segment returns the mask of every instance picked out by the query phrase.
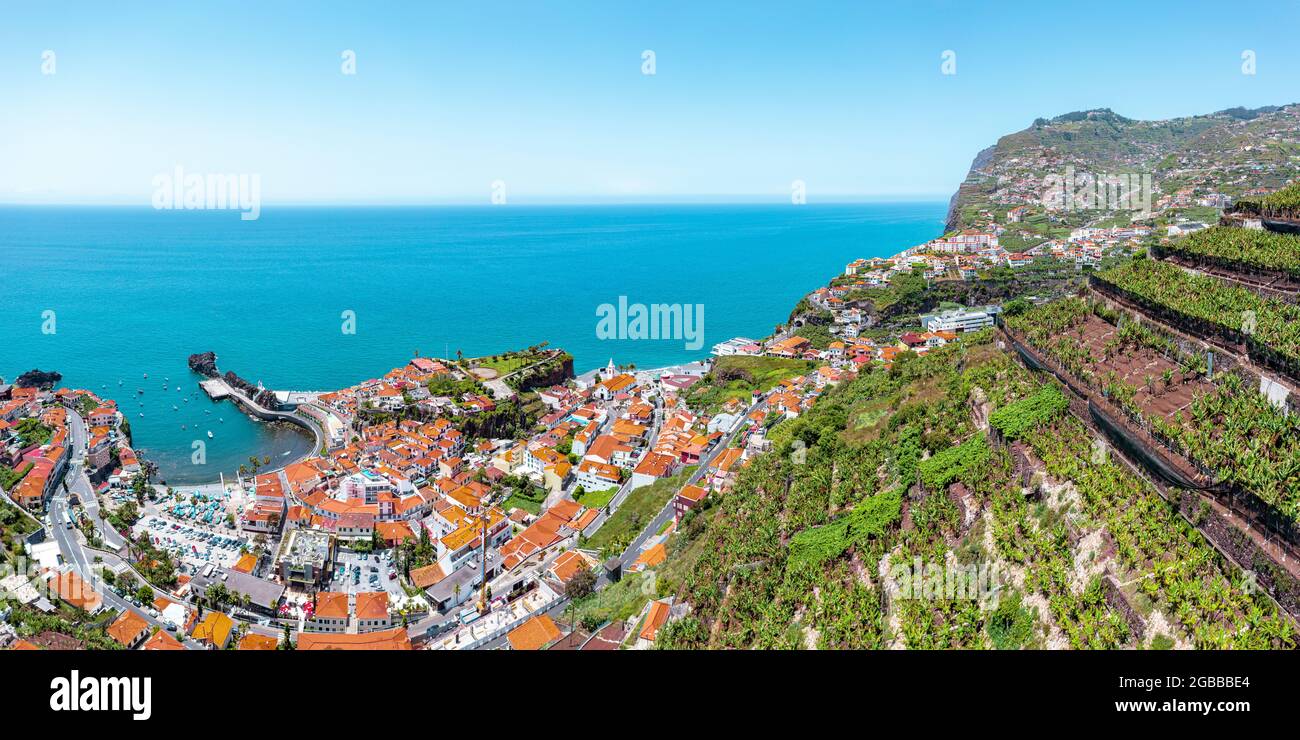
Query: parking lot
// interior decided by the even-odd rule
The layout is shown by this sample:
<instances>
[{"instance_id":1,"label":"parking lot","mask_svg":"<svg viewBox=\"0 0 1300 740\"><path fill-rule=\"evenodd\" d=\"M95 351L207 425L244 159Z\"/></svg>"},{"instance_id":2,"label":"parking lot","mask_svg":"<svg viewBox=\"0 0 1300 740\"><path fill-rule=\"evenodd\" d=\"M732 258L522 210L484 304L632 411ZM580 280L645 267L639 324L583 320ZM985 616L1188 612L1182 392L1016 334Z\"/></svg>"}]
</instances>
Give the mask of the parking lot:
<instances>
[{"instance_id":1,"label":"parking lot","mask_svg":"<svg viewBox=\"0 0 1300 740\"><path fill-rule=\"evenodd\" d=\"M240 558L240 547L248 543L246 539L227 529L182 521L160 514L146 514L132 528L132 537L138 537L141 532L147 532L151 541L172 555L184 573L192 575L199 572L209 564L219 567L230 567Z\"/></svg>"},{"instance_id":2,"label":"parking lot","mask_svg":"<svg viewBox=\"0 0 1300 740\"><path fill-rule=\"evenodd\" d=\"M405 603L408 597L400 585L400 578L393 565L389 553L367 554L340 551L336 557L333 578L328 588L329 591L352 593L382 591L388 591L390 606L396 608Z\"/></svg>"}]
</instances>

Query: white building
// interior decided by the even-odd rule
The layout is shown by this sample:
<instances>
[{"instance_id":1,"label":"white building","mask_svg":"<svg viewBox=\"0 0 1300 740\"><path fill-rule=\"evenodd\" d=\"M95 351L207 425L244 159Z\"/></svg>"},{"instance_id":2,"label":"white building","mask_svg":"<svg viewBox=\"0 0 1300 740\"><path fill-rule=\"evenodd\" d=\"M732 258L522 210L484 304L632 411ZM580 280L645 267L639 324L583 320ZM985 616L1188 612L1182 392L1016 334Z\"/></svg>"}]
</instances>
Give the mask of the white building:
<instances>
[{"instance_id":1,"label":"white building","mask_svg":"<svg viewBox=\"0 0 1300 740\"><path fill-rule=\"evenodd\" d=\"M977 330L994 324L993 315L1001 311L1000 307L987 307L981 310L950 310L937 314L920 316L921 323L929 332L946 331L961 332Z\"/></svg>"}]
</instances>

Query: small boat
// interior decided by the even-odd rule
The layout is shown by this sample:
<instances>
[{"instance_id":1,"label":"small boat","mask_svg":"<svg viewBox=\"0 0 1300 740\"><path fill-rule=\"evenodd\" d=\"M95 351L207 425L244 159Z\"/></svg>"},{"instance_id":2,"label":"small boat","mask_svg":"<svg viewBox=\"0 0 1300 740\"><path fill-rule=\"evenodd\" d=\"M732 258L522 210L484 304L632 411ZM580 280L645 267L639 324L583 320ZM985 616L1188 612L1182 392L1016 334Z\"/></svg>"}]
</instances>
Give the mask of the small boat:
<instances>
[{"instance_id":1,"label":"small boat","mask_svg":"<svg viewBox=\"0 0 1300 740\"><path fill-rule=\"evenodd\" d=\"M148 377L148 373L144 373L143 376L144 379L147 379Z\"/></svg>"},{"instance_id":2,"label":"small boat","mask_svg":"<svg viewBox=\"0 0 1300 740\"><path fill-rule=\"evenodd\" d=\"M144 417L144 413L142 412L140 412L139 415L139 417Z\"/></svg>"},{"instance_id":3,"label":"small boat","mask_svg":"<svg viewBox=\"0 0 1300 740\"><path fill-rule=\"evenodd\" d=\"M175 405L172 406L172 407L174 411L179 409L178 408L176 405Z\"/></svg>"},{"instance_id":4,"label":"small boat","mask_svg":"<svg viewBox=\"0 0 1300 740\"><path fill-rule=\"evenodd\" d=\"M224 419L223 418L219 418L219 422L224 423Z\"/></svg>"},{"instance_id":5,"label":"small boat","mask_svg":"<svg viewBox=\"0 0 1300 740\"><path fill-rule=\"evenodd\" d=\"M209 439L213 438L214 435L213 434L210 430L209 432L208 430L207 435Z\"/></svg>"}]
</instances>

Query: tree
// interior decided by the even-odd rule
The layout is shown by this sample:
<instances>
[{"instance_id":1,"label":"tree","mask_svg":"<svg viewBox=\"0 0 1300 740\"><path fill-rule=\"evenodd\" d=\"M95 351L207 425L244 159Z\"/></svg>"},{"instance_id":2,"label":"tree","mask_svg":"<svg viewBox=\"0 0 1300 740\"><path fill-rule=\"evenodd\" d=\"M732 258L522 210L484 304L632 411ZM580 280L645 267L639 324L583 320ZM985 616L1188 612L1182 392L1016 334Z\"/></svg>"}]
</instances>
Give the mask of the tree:
<instances>
[{"instance_id":1,"label":"tree","mask_svg":"<svg viewBox=\"0 0 1300 740\"><path fill-rule=\"evenodd\" d=\"M572 601L577 601L591 594L594 590L596 579L594 573L590 570L582 570L571 578L565 586L565 596Z\"/></svg>"},{"instance_id":2,"label":"tree","mask_svg":"<svg viewBox=\"0 0 1300 740\"><path fill-rule=\"evenodd\" d=\"M293 642L290 627L287 623L283 628L283 637L277 648L281 650L295 650L297 645Z\"/></svg>"}]
</instances>

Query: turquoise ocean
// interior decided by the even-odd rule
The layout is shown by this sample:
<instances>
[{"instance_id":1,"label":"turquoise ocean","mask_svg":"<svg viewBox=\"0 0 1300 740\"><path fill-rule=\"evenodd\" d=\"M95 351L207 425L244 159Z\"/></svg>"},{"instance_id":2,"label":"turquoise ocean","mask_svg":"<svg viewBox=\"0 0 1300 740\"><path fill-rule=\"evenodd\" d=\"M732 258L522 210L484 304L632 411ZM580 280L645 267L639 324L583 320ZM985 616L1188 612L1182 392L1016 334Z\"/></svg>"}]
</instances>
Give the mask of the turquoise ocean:
<instances>
[{"instance_id":1,"label":"turquoise ocean","mask_svg":"<svg viewBox=\"0 0 1300 740\"><path fill-rule=\"evenodd\" d=\"M578 373L613 361L652 368L705 357L714 343L736 336L762 337L783 321L799 298L837 274L854 258L891 255L941 233L946 204L938 201L808 205L649 205L342 208L264 208L257 221L243 221L232 211L162 211L121 207L0 207L0 376L8 381L33 368L61 372L64 386L89 388L117 400L129 418L137 449L160 466L160 478L177 485L211 482L257 454L288 461L311 446L302 433L253 422L228 404L208 401L185 364L189 353L215 351L221 368L277 390L330 390L380 375L414 356L483 355L545 342L573 353ZM603 340L596 337L597 308L624 295L630 303L703 304L704 346L690 351L683 340ZM206 442L206 465L191 465L191 443ZM342 331L348 316L355 316L355 334Z\"/></svg>"}]
</instances>

